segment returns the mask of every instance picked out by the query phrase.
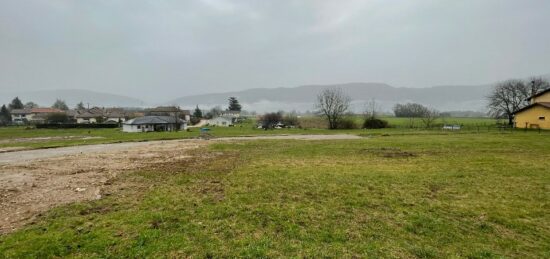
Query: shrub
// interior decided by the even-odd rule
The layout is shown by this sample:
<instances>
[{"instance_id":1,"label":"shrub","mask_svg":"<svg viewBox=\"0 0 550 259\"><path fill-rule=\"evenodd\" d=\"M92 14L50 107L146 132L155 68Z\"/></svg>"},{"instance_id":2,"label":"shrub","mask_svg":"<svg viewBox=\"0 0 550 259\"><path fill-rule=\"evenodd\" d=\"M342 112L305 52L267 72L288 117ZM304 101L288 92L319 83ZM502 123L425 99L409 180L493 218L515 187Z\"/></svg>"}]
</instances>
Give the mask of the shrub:
<instances>
[{"instance_id":1,"label":"shrub","mask_svg":"<svg viewBox=\"0 0 550 259\"><path fill-rule=\"evenodd\" d=\"M327 128L328 126L328 122L320 117L314 116L316 117L302 117L298 119L298 126L304 129L313 128Z\"/></svg>"},{"instance_id":2,"label":"shrub","mask_svg":"<svg viewBox=\"0 0 550 259\"><path fill-rule=\"evenodd\" d=\"M337 125L337 129L355 129L359 128L357 124L353 118L349 117L345 117L338 121Z\"/></svg>"},{"instance_id":3,"label":"shrub","mask_svg":"<svg viewBox=\"0 0 550 259\"><path fill-rule=\"evenodd\" d=\"M49 123L55 124L56 123L66 123L69 121L69 117L64 113L52 113L47 116L46 121Z\"/></svg>"},{"instance_id":4,"label":"shrub","mask_svg":"<svg viewBox=\"0 0 550 259\"><path fill-rule=\"evenodd\" d=\"M273 113L268 113L264 114L261 118L262 127L265 128L272 128L282 121L282 113L280 112L271 112Z\"/></svg>"},{"instance_id":5,"label":"shrub","mask_svg":"<svg viewBox=\"0 0 550 259\"><path fill-rule=\"evenodd\" d=\"M388 127L388 123L387 121L375 118L368 118L364 121L363 126L363 128L368 129L377 129L386 128Z\"/></svg>"},{"instance_id":6,"label":"shrub","mask_svg":"<svg viewBox=\"0 0 550 259\"><path fill-rule=\"evenodd\" d=\"M285 115L284 116L282 119L283 124L287 126L299 126L299 121L297 116L296 113L292 112Z\"/></svg>"},{"instance_id":7,"label":"shrub","mask_svg":"<svg viewBox=\"0 0 550 259\"><path fill-rule=\"evenodd\" d=\"M64 124L52 123L50 124L37 124L36 127L37 128L60 129L77 128L119 128L118 124L80 124L68 123Z\"/></svg>"}]
</instances>

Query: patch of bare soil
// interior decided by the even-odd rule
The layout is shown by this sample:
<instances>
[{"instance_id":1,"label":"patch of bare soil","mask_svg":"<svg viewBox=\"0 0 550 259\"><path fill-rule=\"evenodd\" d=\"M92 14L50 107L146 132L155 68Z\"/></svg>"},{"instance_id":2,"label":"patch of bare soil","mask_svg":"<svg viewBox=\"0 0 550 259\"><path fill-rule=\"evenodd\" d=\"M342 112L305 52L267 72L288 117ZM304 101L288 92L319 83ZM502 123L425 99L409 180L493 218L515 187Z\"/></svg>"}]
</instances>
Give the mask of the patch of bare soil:
<instances>
[{"instance_id":1,"label":"patch of bare soil","mask_svg":"<svg viewBox=\"0 0 550 259\"><path fill-rule=\"evenodd\" d=\"M360 151L367 153L372 154L386 158L406 158L415 157L418 155L412 152L404 151L398 148L366 148L368 149L363 149Z\"/></svg>"},{"instance_id":2,"label":"patch of bare soil","mask_svg":"<svg viewBox=\"0 0 550 259\"><path fill-rule=\"evenodd\" d=\"M183 168L190 169L208 166L216 166L218 172L220 167L230 171L233 165L227 164L226 160L220 161L221 165L216 165L219 160L207 157L221 155L210 152L199 152L197 148L206 145L212 141L189 140L178 140L89 145L58 148L29 150L0 153L0 234L10 232L32 221L38 215L53 207L74 202L98 199L123 185L125 181L116 181L121 174L146 169L152 169L166 173L177 172ZM220 138L213 141L227 141L277 139L299 140L360 139L361 137L353 135L336 135L287 135ZM215 181L202 183L196 192L211 195L214 200L219 201L224 199L223 191L224 187L222 183ZM209 163L193 164L197 157L208 159Z\"/></svg>"},{"instance_id":3,"label":"patch of bare soil","mask_svg":"<svg viewBox=\"0 0 550 259\"><path fill-rule=\"evenodd\" d=\"M20 138L6 139L0 140L0 144L5 144L9 143L10 144L16 143L35 142L45 141L58 140L82 140L97 139L101 139L105 137L95 136L53 136L51 137L44 137L24 138Z\"/></svg>"},{"instance_id":4,"label":"patch of bare soil","mask_svg":"<svg viewBox=\"0 0 550 259\"><path fill-rule=\"evenodd\" d=\"M153 142L130 146L126 149L104 150L100 152L75 153L54 157L32 160L25 163L8 163L0 165L0 234L11 232L29 222L39 214L53 207L69 203L88 200L99 199L104 195L104 191L110 188L112 184L117 184L114 179L123 173L150 168L170 168L170 165L176 165L180 168L193 155L191 151L208 143L204 141L194 140L179 141Z\"/></svg>"}]
</instances>

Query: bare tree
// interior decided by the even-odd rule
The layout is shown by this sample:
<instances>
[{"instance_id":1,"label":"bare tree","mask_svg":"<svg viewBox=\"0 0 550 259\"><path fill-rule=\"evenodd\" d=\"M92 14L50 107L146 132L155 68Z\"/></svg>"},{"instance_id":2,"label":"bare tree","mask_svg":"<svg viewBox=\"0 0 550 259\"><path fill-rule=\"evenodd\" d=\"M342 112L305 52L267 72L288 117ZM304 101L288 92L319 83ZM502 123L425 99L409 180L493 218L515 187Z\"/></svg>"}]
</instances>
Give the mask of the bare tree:
<instances>
[{"instance_id":1,"label":"bare tree","mask_svg":"<svg viewBox=\"0 0 550 259\"><path fill-rule=\"evenodd\" d=\"M531 91L530 94L532 96L543 90L549 89L550 87L550 82L549 82L541 77L531 77L529 81Z\"/></svg>"},{"instance_id":2,"label":"bare tree","mask_svg":"<svg viewBox=\"0 0 550 259\"><path fill-rule=\"evenodd\" d=\"M409 128L413 128L415 124L415 118L421 118L425 116L425 115L429 110L428 108L420 104L416 103L409 103L405 104L396 104L393 109L394 113L396 117L404 117L409 118Z\"/></svg>"},{"instance_id":3,"label":"bare tree","mask_svg":"<svg viewBox=\"0 0 550 259\"><path fill-rule=\"evenodd\" d=\"M426 127L426 128L430 128L439 117L440 113L435 109L431 108L426 108L423 113L421 119L422 121Z\"/></svg>"},{"instance_id":4,"label":"bare tree","mask_svg":"<svg viewBox=\"0 0 550 259\"><path fill-rule=\"evenodd\" d=\"M366 104L365 114L364 114L366 119L375 119L377 116L379 109L380 111L380 106L376 103L375 99L373 99Z\"/></svg>"},{"instance_id":5,"label":"bare tree","mask_svg":"<svg viewBox=\"0 0 550 259\"><path fill-rule=\"evenodd\" d=\"M527 98L531 96L534 90L531 86L526 85L523 81L511 79L497 84L491 94L487 97L489 102L488 106L491 116L498 118L502 118L507 117L509 125L513 124L513 113L528 104Z\"/></svg>"},{"instance_id":6,"label":"bare tree","mask_svg":"<svg viewBox=\"0 0 550 259\"><path fill-rule=\"evenodd\" d=\"M316 107L321 114L328 120L330 129L336 129L340 120L349 108L351 102L351 98L344 93L339 87L335 89L325 89L317 96L317 100Z\"/></svg>"},{"instance_id":7,"label":"bare tree","mask_svg":"<svg viewBox=\"0 0 550 259\"><path fill-rule=\"evenodd\" d=\"M274 112L270 113L267 113L262 116L261 120L262 124L262 128L266 129L270 129L274 128L277 124L281 122L283 117L282 114L282 112Z\"/></svg>"}]
</instances>

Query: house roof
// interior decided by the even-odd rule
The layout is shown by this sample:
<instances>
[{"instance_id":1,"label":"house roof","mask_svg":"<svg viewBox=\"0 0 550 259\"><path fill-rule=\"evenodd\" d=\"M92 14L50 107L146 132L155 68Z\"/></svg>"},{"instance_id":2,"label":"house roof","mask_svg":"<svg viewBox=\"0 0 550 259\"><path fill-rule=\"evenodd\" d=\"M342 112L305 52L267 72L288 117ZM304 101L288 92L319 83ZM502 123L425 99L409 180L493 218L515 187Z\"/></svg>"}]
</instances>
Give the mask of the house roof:
<instances>
[{"instance_id":1,"label":"house roof","mask_svg":"<svg viewBox=\"0 0 550 259\"><path fill-rule=\"evenodd\" d=\"M93 107L87 110L87 112L94 114L102 114L104 113L104 109L102 108L97 107Z\"/></svg>"},{"instance_id":2,"label":"house roof","mask_svg":"<svg viewBox=\"0 0 550 259\"><path fill-rule=\"evenodd\" d=\"M181 110L181 113L184 115L191 115L191 114L190 110Z\"/></svg>"},{"instance_id":3,"label":"house roof","mask_svg":"<svg viewBox=\"0 0 550 259\"><path fill-rule=\"evenodd\" d=\"M176 122L176 118L172 116L142 116L144 117L140 117L133 119L129 120L123 124L131 125L135 125L154 124L175 124ZM178 123L183 123L184 121L180 119Z\"/></svg>"},{"instance_id":4,"label":"house roof","mask_svg":"<svg viewBox=\"0 0 550 259\"><path fill-rule=\"evenodd\" d=\"M26 114L37 113L35 114L44 113L60 113L65 112L59 109L51 108L34 108L30 109L15 109L11 111L11 114Z\"/></svg>"},{"instance_id":5,"label":"house roof","mask_svg":"<svg viewBox=\"0 0 550 259\"><path fill-rule=\"evenodd\" d=\"M79 114L79 111L77 110L67 110L66 113L68 116L73 117L74 117Z\"/></svg>"},{"instance_id":6,"label":"house roof","mask_svg":"<svg viewBox=\"0 0 550 259\"><path fill-rule=\"evenodd\" d=\"M101 114L91 113L87 111L85 111L80 113L75 116L77 118L94 118L103 116Z\"/></svg>"},{"instance_id":7,"label":"house roof","mask_svg":"<svg viewBox=\"0 0 550 259\"><path fill-rule=\"evenodd\" d=\"M110 113L106 114L106 117L115 118L122 118L126 117L126 114L122 111L123 112L114 111L112 112L108 112Z\"/></svg>"},{"instance_id":8,"label":"house roof","mask_svg":"<svg viewBox=\"0 0 550 259\"><path fill-rule=\"evenodd\" d=\"M527 100L529 101L530 100L533 98L540 96L546 93L550 92L550 88L546 89L537 93L538 94L533 95L526 99Z\"/></svg>"},{"instance_id":9,"label":"house roof","mask_svg":"<svg viewBox=\"0 0 550 259\"><path fill-rule=\"evenodd\" d=\"M31 113L31 109L12 109L10 113L15 115L24 114L29 114Z\"/></svg>"},{"instance_id":10,"label":"house roof","mask_svg":"<svg viewBox=\"0 0 550 259\"><path fill-rule=\"evenodd\" d=\"M181 111L178 107L172 106L159 106L159 107L147 109L147 111L152 112L177 112Z\"/></svg>"},{"instance_id":11,"label":"house roof","mask_svg":"<svg viewBox=\"0 0 550 259\"><path fill-rule=\"evenodd\" d=\"M514 114L516 114L523 111L531 108L538 105L542 106L546 108L549 108L550 110L550 102L537 102L539 103L534 103L525 107L522 108L514 112Z\"/></svg>"},{"instance_id":12,"label":"house roof","mask_svg":"<svg viewBox=\"0 0 550 259\"><path fill-rule=\"evenodd\" d=\"M59 110L61 109L49 108L32 108L30 111L30 113L61 113L65 111Z\"/></svg>"}]
</instances>

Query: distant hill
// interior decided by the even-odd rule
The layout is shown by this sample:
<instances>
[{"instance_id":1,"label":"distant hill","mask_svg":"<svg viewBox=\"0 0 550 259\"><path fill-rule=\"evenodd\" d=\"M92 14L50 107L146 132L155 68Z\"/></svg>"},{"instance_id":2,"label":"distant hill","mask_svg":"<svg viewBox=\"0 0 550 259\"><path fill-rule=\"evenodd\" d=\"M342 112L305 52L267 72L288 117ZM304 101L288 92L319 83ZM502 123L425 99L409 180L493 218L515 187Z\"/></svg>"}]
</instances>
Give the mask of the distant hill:
<instances>
[{"instance_id":1,"label":"distant hill","mask_svg":"<svg viewBox=\"0 0 550 259\"><path fill-rule=\"evenodd\" d=\"M353 100L354 110L362 111L366 102L374 99L383 111L389 111L396 103L409 102L418 102L442 110L457 110L484 111L486 104L485 98L491 90L491 85L455 86L438 86L426 88L399 88L381 83L348 83L344 84L322 85L307 85L290 88L252 89L241 91L199 95L182 97L169 102L166 104L175 104L186 107L192 107L199 105L210 107L217 105L225 106L229 96L236 96L246 109L253 110L260 112L279 110L290 110L294 109L304 111L313 109L313 103L317 94L322 90L328 88L342 88Z\"/></svg>"},{"instance_id":2,"label":"distant hill","mask_svg":"<svg viewBox=\"0 0 550 259\"><path fill-rule=\"evenodd\" d=\"M8 104L16 95L25 103L29 101L33 101L41 106L48 107L54 103L56 99L60 99L65 100L69 107L73 108L81 101L86 105L102 107L142 107L146 105L146 103L138 99L125 96L98 92L86 90L70 89L62 89L58 90L48 90L20 92L14 91L0 93L0 104Z\"/></svg>"}]
</instances>

